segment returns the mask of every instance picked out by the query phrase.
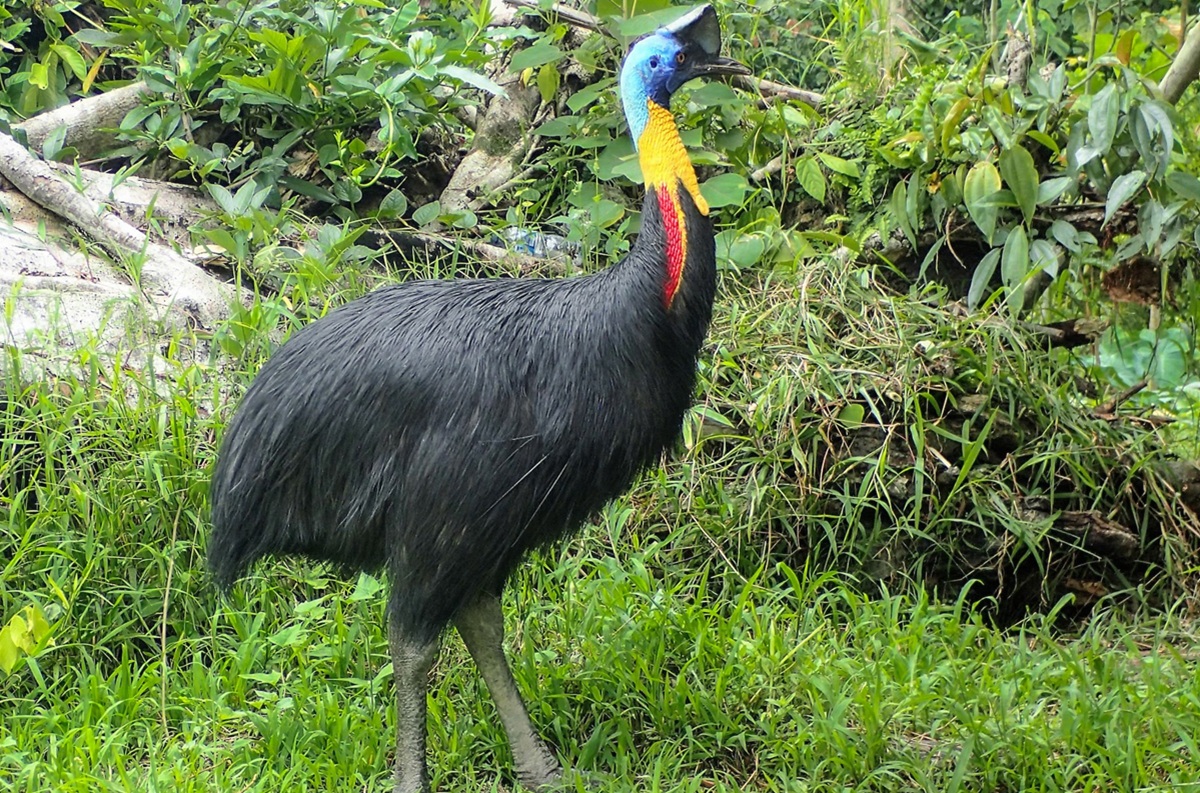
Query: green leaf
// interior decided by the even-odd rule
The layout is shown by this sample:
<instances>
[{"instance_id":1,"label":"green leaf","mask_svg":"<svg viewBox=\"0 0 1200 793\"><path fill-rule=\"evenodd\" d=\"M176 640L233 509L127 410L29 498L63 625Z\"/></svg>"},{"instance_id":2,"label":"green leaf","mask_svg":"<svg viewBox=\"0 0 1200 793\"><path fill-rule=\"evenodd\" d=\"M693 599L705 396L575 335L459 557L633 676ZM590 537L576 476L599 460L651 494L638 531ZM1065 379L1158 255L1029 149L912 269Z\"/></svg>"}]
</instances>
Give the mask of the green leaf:
<instances>
[{"instance_id":1,"label":"green leaf","mask_svg":"<svg viewBox=\"0 0 1200 793\"><path fill-rule=\"evenodd\" d=\"M1141 170L1134 170L1116 177L1111 185L1106 202L1104 225L1108 223L1114 213L1139 191L1145 183L1147 176L1146 172Z\"/></svg>"},{"instance_id":2,"label":"green leaf","mask_svg":"<svg viewBox=\"0 0 1200 793\"><path fill-rule=\"evenodd\" d=\"M285 175L280 178L280 185L285 188L304 196L332 204L338 204L337 196L324 187L290 175ZM214 186L209 183L209 187Z\"/></svg>"},{"instance_id":3,"label":"green leaf","mask_svg":"<svg viewBox=\"0 0 1200 793\"><path fill-rule=\"evenodd\" d=\"M12 621L0 631L0 668L7 674L11 673L22 654L16 640L16 629ZM14 616L13 621L18 620L19 617Z\"/></svg>"},{"instance_id":4,"label":"green leaf","mask_svg":"<svg viewBox=\"0 0 1200 793\"><path fill-rule=\"evenodd\" d=\"M1030 270L1029 242L1023 226L1016 226L1010 231L1005 243L1001 259L1001 278L1007 289L1007 303L1011 312L1015 314L1023 307L1025 280Z\"/></svg>"},{"instance_id":5,"label":"green leaf","mask_svg":"<svg viewBox=\"0 0 1200 793\"><path fill-rule=\"evenodd\" d=\"M968 310L974 310L979 304L984 292L988 288L1000 257L1001 250L997 248L991 250L981 258L974 271L967 295Z\"/></svg>"},{"instance_id":6,"label":"green leaf","mask_svg":"<svg viewBox=\"0 0 1200 793\"><path fill-rule=\"evenodd\" d=\"M1065 248L1072 253L1076 253L1080 252L1081 248L1078 232L1072 224L1062 219L1059 219L1054 221L1050 228L1050 235Z\"/></svg>"},{"instance_id":7,"label":"green leaf","mask_svg":"<svg viewBox=\"0 0 1200 793\"><path fill-rule=\"evenodd\" d=\"M87 68L86 63L83 58L77 51L63 43L58 42L51 45L50 49L68 66L77 79L82 80L86 78L87 72Z\"/></svg>"},{"instance_id":8,"label":"green leaf","mask_svg":"<svg viewBox=\"0 0 1200 793\"><path fill-rule=\"evenodd\" d=\"M834 172L856 179L860 178L860 171L856 163L849 161L837 156L825 153L818 153L817 156L825 167Z\"/></svg>"},{"instance_id":9,"label":"green leaf","mask_svg":"<svg viewBox=\"0 0 1200 793\"><path fill-rule=\"evenodd\" d=\"M747 234L735 229L730 229L719 234L716 240L718 256L718 260L728 260L737 268L742 269L749 268L759 261L766 252L766 242L760 234Z\"/></svg>"},{"instance_id":10,"label":"green leaf","mask_svg":"<svg viewBox=\"0 0 1200 793\"><path fill-rule=\"evenodd\" d=\"M740 206L750 188L748 182L740 173L729 172L714 177L706 181L701 187L701 192L711 208L717 208L725 206Z\"/></svg>"},{"instance_id":11,"label":"green leaf","mask_svg":"<svg viewBox=\"0 0 1200 793\"><path fill-rule=\"evenodd\" d=\"M838 414L838 420L842 423L848 426L855 427L861 425L865 416L865 410L863 406L859 404L852 403L842 407Z\"/></svg>"},{"instance_id":12,"label":"green leaf","mask_svg":"<svg viewBox=\"0 0 1200 793\"><path fill-rule=\"evenodd\" d=\"M379 215L384 218L394 219L402 216L408 210L408 202L406 196L398 189L392 189L381 201L379 207Z\"/></svg>"},{"instance_id":13,"label":"green leaf","mask_svg":"<svg viewBox=\"0 0 1200 793\"><path fill-rule=\"evenodd\" d=\"M917 249L917 242L915 229L907 208L907 198L906 183L902 181L895 186L888 205L893 217L913 249Z\"/></svg>"},{"instance_id":14,"label":"green leaf","mask_svg":"<svg viewBox=\"0 0 1200 793\"><path fill-rule=\"evenodd\" d=\"M1039 143L1050 151L1052 156L1057 157L1061 151L1057 141L1045 133L1035 129L1030 130L1025 133L1027 137Z\"/></svg>"},{"instance_id":15,"label":"green leaf","mask_svg":"<svg viewBox=\"0 0 1200 793\"><path fill-rule=\"evenodd\" d=\"M1200 179L1190 174L1179 171L1172 171L1166 177L1166 183L1179 197L1193 201L1200 202Z\"/></svg>"},{"instance_id":16,"label":"green leaf","mask_svg":"<svg viewBox=\"0 0 1200 793\"><path fill-rule=\"evenodd\" d=\"M1088 127L1091 137L1092 146L1099 155L1106 154L1111 147L1118 125L1120 106L1120 97L1117 93L1115 84L1109 83L1092 97L1092 101L1088 111Z\"/></svg>"},{"instance_id":17,"label":"green leaf","mask_svg":"<svg viewBox=\"0 0 1200 793\"><path fill-rule=\"evenodd\" d=\"M1030 244L1029 255L1032 271L1042 270L1052 278L1057 277L1059 270L1059 258L1057 249L1050 241L1043 239L1037 239Z\"/></svg>"},{"instance_id":18,"label":"green leaf","mask_svg":"<svg viewBox=\"0 0 1200 793\"><path fill-rule=\"evenodd\" d=\"M67 132L67 125L64 123L55 128L45 139L42 144L42 155L45 160L50 161L56 160L64 145Z\"/></svg>"},{"instance_id":19,"label":"green leaf","mask_svg":"<svg viewBox=\"0 0 1200 793\"><path fill-rule=\"evenodd\" d=\"M1058 199L1074 181L1071 177L1063 176L1048 179L1042 182L1038 186L1037 197L1037 204L1042 205L1047 205Z\"/></svg>"},{"instance_id":20,"label":"green leaf","mask_svg":"<svg viewBox=\"0 0 1200 793\"><path fill-rule=\"evenodd\" d=\"M1001 153L999 159L999 169L1005 183L1012 192L1027 224L1031 221L1038 201L1039 176L1032 156L1021 144L1016 144Z\"/></svg>"},{"instance_id":21,"label":"green leaf","mask_svg":"<svg viewBox=\"0 0 1200 793\"><path fill-rule=\"evenodd\" d=\"M819 165L813 156L806 156L796 162L796 174L798 183L807 193L819 202L824 202L826 194L827 183Z\"/></svg>"},{"instance_id":22,"label":"green leaf","mask_svg":"<svg viewBox=\"0 0 1200 793\"><path fill-rule=\"evenodd\" d=\"M132 31L118 33L102 30L89 28L78 31L71 37L74 41L100 48L112 48L133 43L136 39Z\"/></svg>"},{"instance_id":23,"label":"green leaf","mask_svg":"<svg viewBox=\"0 0 1200 793\"><path fill-rule=\"evenodd\" d=\"M1017 226L1010 231L1004 245L1001 266L1001 274L1004 285L1011 289L1020 285L1026 276L1029 270L1030 263L1028 238L1023 227Z\"/></svg>"},{"instance_id":24,"label":"green leaf","mask_svg":"<svg viewBox=\"0 0 1200 793\"><path fill-rule=\"evenodd\" d=\"M995 205L989 204L986 200L994 195L1001 188L1001 178L999 172L991 162L981 161L971 168L966 177L964 184L964 202L971 217L990 244L994 235L999 210Z\"/></svg>"},{"instance_id":25,"label":"green leaf","mask_svg":"<svg viewBox=\"0 0 1200 793\"><path fill-rule=\"evenodd\" d=\"M451 64L440 67L440 72L444 75L467 84L496 96L506 97L507 93L504 88L487 76L460 66Z\"/></svg>"},{"instance_id":26,"label":"green leaf","mask_svg":"<svg viewBox=\"0 0 1200 793\"><path fill-rule=\"evenodd\" d=\"M573 113L577 113L613 89L611 82L604 80L585 87L571 95L566 102L567 106Z\"/></svg>"},{"instance_id":27,"label":"green leaf","mask_svg":"<svg viewBox=\"0 0 1200 793\"><path fill-rule=\"evenodd\" d=\"M420 226L425 226L435 221L441 213L440 202L435 200L422 206L414 212L412 217L413 221Z\"/></svg>"},{"instance_id":28,"label":"green leaf","mask_svg":"<svg viewBox=\"0 0 1200 793\"><path fill-rule=\"evenodd\" d=\"M510 70L514 72L520 72L528 68L532 68L559 61L563 56L563 52L558 47L543 41L539 41L528 48L516 53L513 57L510 64Z\"/></svg>"},{"instance_id":29,"label":"green leaf","mask_svg":"<svg viewBox=\"0 0 1200 793\"><path fill-rule=\"evenodd\" d=\"M539 70L537 80L538 89L543 103L549 104L554 98L558 90L560 83L560 75L558 70L554 64L545 64Z\"/></svg>"}]
</instances>

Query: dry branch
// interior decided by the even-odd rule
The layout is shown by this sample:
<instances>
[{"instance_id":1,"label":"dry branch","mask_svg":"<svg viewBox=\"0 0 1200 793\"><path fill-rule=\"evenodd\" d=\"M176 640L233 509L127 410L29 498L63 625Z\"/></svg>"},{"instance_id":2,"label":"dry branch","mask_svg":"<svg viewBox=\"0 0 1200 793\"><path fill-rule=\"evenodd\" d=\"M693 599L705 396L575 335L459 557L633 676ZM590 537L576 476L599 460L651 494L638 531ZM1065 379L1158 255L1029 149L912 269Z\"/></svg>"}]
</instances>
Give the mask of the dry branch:
<instances>
[{"instance_id":1,"label":"dry branch","mask_svg":"<svg viewBox=\"0 0 1200 793\"><path fill-rule=\"evenodd\" d=\"M1200 25L1196 25L1187 35L1183 44L1159 86L1167 102L1175 104L1183 94L1187 87L1200 76L1200 34Z\"/></svg>"},{"instance_id":2,"label":"dry branch","mask_svg":"<svg viewBox=\"0 0 1200 793\"><path fill-rule=\"evenodd\" d=\"M33 117L13 126L25 134L29 147L36 151L41 149L44 142L56 129L66 126L65 145L73 147L79 152L79 158L85 160L95 158L112 147L114 139L110 130L118 127L128 112L141 104L142 97L152 92L144 82L138 82L110 91L85 98Z\"/></svg>"},{"instance_id":3,"label":"dry branch","mask_svg":"<svg viewBox=\"0 0 1200 793\"><path fill-rule=\"evenodd\" d=\"M553 14L572 25L595 32L603 32L603 23L599 18L580 10L558 3L553 3L549 9L549 13ZM504 0L505 4L514 7L541 11L542 7L534 0Z\"/></svg>"},{"instance_id":4,"label":"dry branch","mask_svg":"<svg viewBox=\"0 0 1200 793\"><path fill-rule=\"evenodd\" d=\"M217 283L194 264L172 249L152 242L140 231L82 193L56 173L52 167L31 155L9 135L0 134L0 173L33 202L69 221L86 234L99 242L121 261L135 254L144 256L140 271L142 292L161 310L179 310L191 321L207 327L226 312L233 292L225 285Z\"/></svg>"}]
</instances>

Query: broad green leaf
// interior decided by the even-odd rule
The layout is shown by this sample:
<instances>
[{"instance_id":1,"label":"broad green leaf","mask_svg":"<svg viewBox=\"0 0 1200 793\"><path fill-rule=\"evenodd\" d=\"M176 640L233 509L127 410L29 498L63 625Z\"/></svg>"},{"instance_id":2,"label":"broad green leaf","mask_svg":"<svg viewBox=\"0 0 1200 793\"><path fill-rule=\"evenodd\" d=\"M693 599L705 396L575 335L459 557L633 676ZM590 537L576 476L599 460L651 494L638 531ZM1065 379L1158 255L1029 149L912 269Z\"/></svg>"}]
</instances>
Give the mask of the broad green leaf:
<instances>
[{"instance_id":1,"label":"broad green leaf","mask_svg":"<svg viewBox=\"0 0 1200 793\"><path fill-rule=\"evenodd\" d=\"M982 257L976 266L969 288L967 298L968 309L973 310L978 306L983 295L990 283L1000 257L1001 250L995 247Z\"/></svg>"},{"instance_id":2,"label":"broad green leaf","mask_svg":"<svg viewBox=\"0 0 1200 793\"><path fill-rule=\"evenodd\" d=\"M509 67L512 72L521 72L528 68L532 68L555 62L563 57L563 52L558 47L543 41L539 41L530 47L515 54L512 59Z\"/></svg>"},{"instance_id":3,"label":"broad green leaf","mask_svg":"<svg viewBox=\"0 0 1200 793\"><path fill-rule=\"evenodd\" d=\"M1058 251L1053 243L1044 239L1036 239L1029 246L1029 256L1031 264L1031 270L1041 270L1045 272L1052 278L1057 277L1059 269L1059 258Z\"/></svg>"},{"instance_id":4,"label":"broad green leaf","mask_svg":"<svg viewBox=\"0 0 1200 793\"><path fill-rule=\"evenodd\" d=\"M1168 113L1163 106L1156 102L1146 102L1138 107L1138 116L1145 124L1149 128L1158 132L1162 145L1159 151L1157 166L1154 170L1155 178L1160 178L1169 165L1174 145L1174 131L1173 124Z\"/></svg>"},{"instance_id":5,"label":"broad green leaf","mask_svg":"<svg viewBox=\"0 0 1200 793\"><path fill-rule=\"evenodd\" d=\"M741 174L734 172L727 172L707 180L701 187L701 191L711 208L736 205L740 206L750 188L749 184Z\"/></svg>"},{"instance_id":6,"label":"broad green leaf","mask_svg":"<svg viewBox=\"0 0 1200 793\"><path fill-rule=\"evenodd\" d=\"M16 640L16 630L11 620L8 625L0 630L0 668L7 674L11 673L22 654ZM14 617L14 621L20 617Z\"/></svg>"},{"instance_id":7,"label":"broad green leaf","mask_svg":"<svg viewBox=\"0 0 1200 793\"><path fill-rule=\"evenodd\" d=\"M301 195L332 204L338 203L338 199L326 188L287 174L280 178L280 185ZM212 188L211 182L208 187Z\"/></svg>"},{"instance_id":8,"label":"broad green leaf","mask_svg":"<svg viewBox=\"0 0 1200 793\"><path fill-rule=\"evenodd\" d=\"M72 35L72 39L77 42L90 45L99 48L112 48L132 43L137 39L132 31L127 31L120 33L115 33L109 31L89 28L81 30Z\"/></svg>"},{"instance_id":9,"label":"broad green leaf","mask_svg":"<svg viewBox=\"0 0 1200 793\"><path fill-rule=\"evenodd\" d=\"M1091 143L1098 154L1102 155L1108 152L1111 147L1118 125L1120 106L1120 98L1114 83L1109 83L1093 96L1091 105L1088 112L1088 126L1091 136Z\"/></svg>"},{"instance_id":10,"label":"broad green leaf","mask_svg":"<svg viewBox=\"0 0 1200 793\"><path fill-rule=\"evenodd\" d=\"M690 93L689 101L701 107L716 107L729 106L742 101L737 93L726 84L719 82L707 82Z\"/></svg>"},{"instance_id":11,"label":"broad green leaf","mask_svg":"<svg viewBox=\"0 0 1200 793\"><path fill-rule=\"evenodd\" d=\"M487 92L493 95L502 97L507 96L505 89L489 77L477 72L455 65L451 64L440 67L442 74Z\"/></svg>"},{"instance_id":12,"label":"broad green leaf","mask_svg":"<svg viewBox=\"0 0 1200 793\"><path fill-rule=\"evenodd\" d=\"M398 189L393 189L381 201L379 207L379 213L381 217L394 219L402 216L408 210L408 201L404 194Z\"/></svg>"},{"instance_id":13,"label":"broad green leaf","mask_svg":"<svg viewBox=\"0 0 1200 793\"><path fill-rule=\"evenodd\" d=\"M67 132L67 125L64 123L55 128L45 139L42 144L42 155L45 160L50 161L56 160L64 145Z\"/></svg>"},{"instance_id":14,"label":"broad green leaf","mask_svg":"<svg viewBox=\"0 0 1200 793\"><path fill-rule=\"evenodd\" d=\"M798 183L807 193L819 202L824 202L826 194L827 183L818 163L812 156L806 156L796 162L796 174Z\"/></svg>"},{"instance_id":15,"label":"broad green leaf","mask_svg":"<svg viewBox=\"0 0 1200 793\"><path fill-rule=\"evenodd\" d=\"M440 202L435 200L422 206L415 211L412 218L415 223L420 226L424 226L434 222L441 213Z\"/></svg>"},{"instance_id":16,"label":"broad green leaf","mask_svg":"<svg viewBox=\"0 0 1200 793\"><path fill-rule=\"evenodd\" d=\"M1004 245L1001 263L1001 274L1003 282L1010 290L1020 285L1028 274L1030 263L1028 238L1023 227L1017 226L1010 231Z\"/></svg>"},{"instance_id":17,"label":"broad green leaf","mask_svg":"<svg viewBox=\"0 0 1200 793\"><path fill-rule=\"evenodd\" d=\"M999 170L1005 183L1012 192L1027 224L1031 221L1038 201L1039 176L1032 156L1021 144L1016 144L1001 153L999 159Z\"/></svg>"},{"instance_id":18,"label":"broad green leaf","mask_svg":"<svg viewBox=\"0 0 1200 793\"><path fill-rule=\"evenodd\" d=\"M84 58L74 49L61 42L58 42L51 45L51 50L69 67L72 72L78 79L83 80L87 74L87 67Z\"/></svg>"},{"instance_id":19,"label":"broad green leaf","mask_svg":"<svg viewBox=\"0 0 1200 793\"><path fill-rule=\"evenodd\" d=\"M901 181L895 186L888 205L893 217L905 235L913 249L917 249L917 242L913 220L908 214L907 205L907 194L905 182Z\"/></svg>"},{"instance_id":20,"label":"broad green leaf","mask_svg":"<svg viewBox=\"0 0 1200 793\"><path fill-rule=\"evenodd\" d=\"M1189 200L1200 202L1200 180L1190 174L1179 171L1173 171L1166 176L1166 182L1169 187L1174 190L1179 197Z\"/></svg>"},{"instance_id":21,"label":"broad green leaf","mask_svg":"<svg viewBox=\"0 0 1200 793\"><path fill-rule=\"evenodd\" d=\"M573 113L577 113L613 89L612 84L608 81L601 81L587 86L571 95L567 100L566 105Z\"/></svg>"},{"instance_id":22,"label":"broad green leaf","mask_svg":"<svg viewBox=\"0 0 1200 793\"><path fill-rule=\"evenodd\" d=\"M1148 250L1152 250L1160 242L1167 217L1167 213L1162 204L1153 198L1149 198L1141 206L1138 213L1138 221L1139 231Z\"/></svg>"},{"instance_id":23,"label":"broad green leaf","mask_svg":"<svg viewBox=\"0 0 1200 793\"><path fill-rule=\"evenodd\" d=\"M972 103L971 99L967 97L960 97L951 107L946 116L942 122L939 136L941 147L944 153L949 153L950 144L954 137L958 133L960 124L963 116Z\"/></svg>"},{"instance_id":24,"label":"broad green leaf","mask_svg":"<svg viewBox=\"0 0 1200 793\"><path fill-rule=\"evenodd\" d=\"M537 81L540 96L543 102L547 104L553 101L560 84L560 75L558 70L554 64L545 64L539 69Z\"/></svg>"},{"instance_id":25,"label":"broad green leaf","mask_svg":"<svg viewBox=\"0 0 1200 793\"><path fill-rule=\"evenodd\" d=\"M1114 213L1141 189L1147 178L1146 172L1139 170L1134 170L1119 176L1113 180L1106 202L1104 225L1108 223Z\"/></svg>"},{"instance_id":26,"label":"broad green leaf","mask_svg":"<svg viewBox=\"0 0 1200 793\"><path fill-rule=\"evenodd\" d=\"M1007 289L1007 305L1014 316L1023 307L1025 280L1030 270L1029 242L1023 226L1016 226L1010 231L1005 243L1001 259L1001 272L1002 280Z\"/></svg>"},{"instance_id":27,"label":"broad green leaf","mask_svg":"<svg viewBox=\"0 0 1200 793\"><path fill-rule=\"evenodd\" d=\"M731 229L718 234L716 240L718 260L723 261L728 260L737 268L742 269L749 268L759 261L766 252L766 244L762 236L758 234L748 234L735 229Z\"/></svg>"},{"instance_id":28,"label":"broad green leaf","mask_svg":"<svg viewBox=\"0 0 1200 793\"><path fill-rule=\"evenodd\" d=\"M963 193L964 202L972 219L983 233L986 241L991 242L994 235L999 209L985 201L1001 188L1001 175L991 162L982 161L973 166L966 176Z\"/></svg>"},{"instance_id":29,"label":"broad green leaf","mask_svg":"<svg viewBox=\"0 0 1200 793\"><path fill-rule=\"evenodd\" d=\"M579 132L580 122L579 116L561 116L551 119L537 127L534 132L537 136L554 138L573 136Z\"/></svg>"},{"instance_id":30,"label":"broad green leaf","mask_svg":"<svg viewBox=\"0 0 1200 793\"><path fill-rule=\"evenodd\" d=\"M985 104L982 110L982 116L985 123L1003 149L1008 149L1015 145L1015 134L1013 128L1013 117L1011 113L991 104Z\"/></svg>"},{"instance_id":31,"label":"broad green leaf","mask_svg":"<svg viewBox=\"0 0 1200 793\"><path fill-rule=\"evenodd\" d=\"M1074 181L1071 177L1063 176L1048 179L1038 184L1037 198L1038 205L1047 205L1057 200Z\"/></svg>"},{"instance_id":32,"label":"broad green leaf","mask_svg":"<svg viewBox=\"0 0 1200 793\"><path fill-rule=\"evenodd\" d=\"M1057 141L1045 133L1035 129L1026 132L1026 137L1039 143L1051 152L1052 156L1057 157L1061 151Z\"/></svg>"},{"instance_id":33,"label":"broad green leaf","mask_svg":"<svg viewBox=\"0 0 1200 793\"><path fill-rule=\"evenodd\" d=\"M35 63L30 66L28 81L29 83L42 90L46 90L49 84L49 72L45 63Z\"/></svg>"},{"instance_id":34,"label":"broad green leaf","mask_svg":"<svg viewBox=\"0 0 1200 793\"><path fill-rule=\"evenodd\" d=\"M825 166L832 171L855 179L860 178L860 172L856 163L849 161L837 156L825 153L818 153L817 156Z\"/></svg>"},{"instance_id":35,"label":"broad green leaf","mask_svg":"<svg viewBox=\"0 0 1200 793\"><path fill-rule=\"evenodd\" d=\"M624 217L626 209L622 205L608 199L601 199L592 206L590 213L592 223L600 228L608 228Z\"/></svg>"},{"instance_id":36,"label":"broad green leaf","mask_svg":"<svg viewBox=\"0 0 1200 793\"><path fill-rule=\"evenodd\" d=\"M1072 224L1062 219L1056 219L1050 227L1050 235L1065 248L1072 253L1076 253L1080 252L1081 248L1078 232Z\"/></svg>"},{"instance_id":37,"label":"broad green leaf","mask_svg":"<svg viewBox=\"0 0 1200 793\"><path fill-rule=\"evenodd\" d=\"M865 410L863 406L859 404L851 403L842 407L838 414L838 420L845 425L853 427L861 425L865 416Z\"/></svg>"}]
</instances>

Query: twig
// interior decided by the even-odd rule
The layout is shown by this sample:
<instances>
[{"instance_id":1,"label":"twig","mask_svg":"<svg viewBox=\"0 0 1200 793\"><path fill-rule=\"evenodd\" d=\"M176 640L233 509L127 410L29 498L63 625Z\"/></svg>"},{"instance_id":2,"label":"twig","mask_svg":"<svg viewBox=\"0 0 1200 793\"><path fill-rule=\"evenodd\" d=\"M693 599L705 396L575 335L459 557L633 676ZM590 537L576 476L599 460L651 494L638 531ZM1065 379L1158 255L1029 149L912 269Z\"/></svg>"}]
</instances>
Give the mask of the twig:
<instances>
[{"instance_id":1,"label":"twig","mask_svg":"<svg viewBox=\"0 0 1200 793\"><path fill-rule=\"evenodd\" d=\"M549 12L555 14L574 26L597 32L604 32L604 25L601 19L586 12L558 3L554 3L550 7ZM542 7L534 0L504 0L505 4L515 7L541 11Z\"/></svg>"},{"instance_id":2,"label":"twig","mask_svg":"<svg viewBox=\"0 0 1200 793\"><path fill-rule=\"evenodd\" d=\"M1093 411L1093 416L1098 418L1109 419L1115 417L1117 408L1123 403L1144 389L1148 387L1148 380L1144 379L1119 394L1107 403L1097 407Z\"/></svg>"},{"instance_id":3,"label":"twig","mask_svg":"<svg viewBox=\"0 0 1200 793\"><path fill-rule=\"evenodd\" d=\"M816 109L824 102L824 96L821 94L780 83L751 76L738 76L734 78L735 83L751 91L757 92L766 100L778 98L803 102Z\"/></svg>"},{"instance_id":4,"label":"twig","mask_svg":"<svg viewBox=\"0 0 1200 793\"><path fill-rule=\"evenodd\" d=\"M775 157L762 167L751 173L750 177L750 181L757 183L765 180L771 176L783 170L783 157L781 155Z\"/></svg>"}]
</instances>

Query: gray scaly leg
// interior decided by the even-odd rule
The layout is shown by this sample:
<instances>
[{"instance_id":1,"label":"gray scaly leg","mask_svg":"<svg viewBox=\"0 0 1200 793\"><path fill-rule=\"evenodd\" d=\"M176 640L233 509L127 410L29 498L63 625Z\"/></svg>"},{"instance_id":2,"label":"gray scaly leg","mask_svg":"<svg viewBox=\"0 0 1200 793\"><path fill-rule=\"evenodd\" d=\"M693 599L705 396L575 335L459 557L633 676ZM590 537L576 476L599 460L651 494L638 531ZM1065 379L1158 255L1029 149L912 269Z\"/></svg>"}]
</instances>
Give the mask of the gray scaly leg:
<instances>
[{"instance_id":1,"label":"gray scaly leg","mask_svg":"<svg viewBox=\"0 0 1200 793\"><path fill-rule=\"evenodd\" d=\"M562 767L534 730L507 662L502 645L504 626L499 597L482 593L464 608L454 621L492 696L510 744L519 781L526 788L532 790L545 786L556 786L562 783Z\"/></svg>"},{"instance_id":2,"label":"gray scaly leg","mask_svg":"<svg viewBox=\"0 0 1200 793\"><path fill-rule=\"evenodd\" d=\"M437 640L422 644L414 642L403 635L393 619L389 618L389 643L393 664L393 674L397 705L397 735L395 759L395 782L394 793L431 793L426 766L426 721L428 676L437 652Z\"/></svg>"}]
</instances>

